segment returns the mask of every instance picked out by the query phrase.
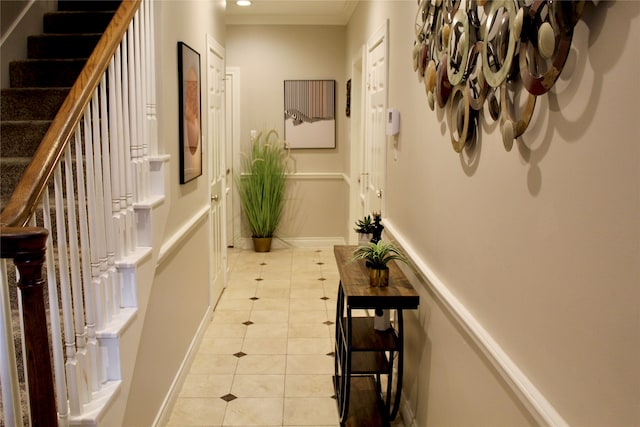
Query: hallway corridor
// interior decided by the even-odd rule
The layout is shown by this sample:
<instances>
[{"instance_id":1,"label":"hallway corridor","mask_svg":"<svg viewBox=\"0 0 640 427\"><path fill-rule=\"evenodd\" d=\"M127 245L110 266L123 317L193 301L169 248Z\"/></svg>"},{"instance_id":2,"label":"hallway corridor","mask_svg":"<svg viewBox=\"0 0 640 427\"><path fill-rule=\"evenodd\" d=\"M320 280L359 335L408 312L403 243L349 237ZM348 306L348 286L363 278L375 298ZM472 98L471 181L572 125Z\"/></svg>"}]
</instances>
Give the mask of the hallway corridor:
<instances>
[{"instance_id":1,"label":"hallway corridor","mask_svg":"<svg viewBox=\"0 0 640 427\"><path fill-rule=\"evenodd\" d=\"M167 426L338 426L336 403L332 386L335 309L337 290L339 280L332 247L314 248L275 249L268 253L256 253L252 250L230 249L228 259L230 273L227 287L221 297L169 419Z\"/></svg>"}]
</instances>

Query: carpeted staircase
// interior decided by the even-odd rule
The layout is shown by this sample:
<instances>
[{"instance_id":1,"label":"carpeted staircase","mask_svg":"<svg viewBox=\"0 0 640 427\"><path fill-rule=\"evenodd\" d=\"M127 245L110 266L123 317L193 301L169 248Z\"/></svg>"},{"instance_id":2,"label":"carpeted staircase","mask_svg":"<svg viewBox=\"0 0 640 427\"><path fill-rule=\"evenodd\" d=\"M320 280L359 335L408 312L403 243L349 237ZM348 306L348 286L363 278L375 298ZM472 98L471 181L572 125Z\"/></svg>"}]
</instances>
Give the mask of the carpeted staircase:
<instances>
[{"instance_id":1,"label":"carpeted staircase","mask_svg":"<svg viewBox=\"0 0 640 427\"><path fill-rule=\"evenodd\" d=\"M0 182L0 208L4 207L14 188L74 82L115 12L120 2L119 0L98 0L94 1L58 0L58 12L47 13L43 18L44 33L28 37L27 44L28 58L10 63L10 88L1 90L0 131L0 169L2 178Z\"/></svg>"},{"instance_id":2,"label":"carpeted staircase","mask_svg":"<svg viewBox=\"0 0 640 427\"><path fill-rule=\"evenodd\" d=\"M58 12L47 13L43 17L43 34L29 36L27 42L28 59L11 62L9 68L10 88L2 89L0 97L0 210L4 208L11 194L61 105L119 5L121 0L98 0L94 1L58 0ZM12 307L16 309L13 318L14 328L19 328L14 270L9 267L9 284ZM16 330L16 350L19 367L19 377L22 382L22 349L18 335L20 331ZM0 403L0 425L2 425L2 408ZM20 386L24 394L24 383Z\"/></svg>"}]
</instances>

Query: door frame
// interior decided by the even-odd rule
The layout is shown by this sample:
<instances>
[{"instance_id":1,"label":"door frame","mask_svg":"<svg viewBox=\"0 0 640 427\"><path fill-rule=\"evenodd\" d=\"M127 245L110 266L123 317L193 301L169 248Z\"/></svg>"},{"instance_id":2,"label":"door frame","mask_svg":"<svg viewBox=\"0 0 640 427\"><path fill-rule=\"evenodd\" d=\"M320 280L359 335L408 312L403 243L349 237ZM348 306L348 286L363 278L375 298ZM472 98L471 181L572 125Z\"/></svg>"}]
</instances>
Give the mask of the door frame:
<instances>
[{"instance_id":1,"label":"door frame","mask_svg":"<svg viewBox=\"0 0 640 427\"><path fill-rule=\"evenodd\" d=\"M366 48L363 44L360 48L351 63L351 78L352 82L351 86L352 92L350 96L351 101L350 134L350 181L349 226L347 232L347 242L350 244L357 244L358 235L353 230L353 225L356 220L362 218L364 214L364 207L361 198L363 181L365 177L363 173L364 169L363 149L365 132L364 115L363 116L365 102L366 90L366 82L364 69L366 66Z\"/></svg>"},{"instance_id":2,"label":"door frame","mask_svg":"<svg viewBox=\"0 0 640 427\"><path fill-rule=\"evenodd\" d=\"M236 171L240 170L240 75L240 67L226 67L225 75L225 79L230 79L230 87L226 94L226 106L231 105L231 120L226 119L226 150L230 150L231 156L225 156L227 160L231 157L231 182L226 185L233 194L231 210L232 214L232 242L234 247L241 247L242 243L241 228L241 213L240 203L233 177Z\"/></svg>"}]
</instances>

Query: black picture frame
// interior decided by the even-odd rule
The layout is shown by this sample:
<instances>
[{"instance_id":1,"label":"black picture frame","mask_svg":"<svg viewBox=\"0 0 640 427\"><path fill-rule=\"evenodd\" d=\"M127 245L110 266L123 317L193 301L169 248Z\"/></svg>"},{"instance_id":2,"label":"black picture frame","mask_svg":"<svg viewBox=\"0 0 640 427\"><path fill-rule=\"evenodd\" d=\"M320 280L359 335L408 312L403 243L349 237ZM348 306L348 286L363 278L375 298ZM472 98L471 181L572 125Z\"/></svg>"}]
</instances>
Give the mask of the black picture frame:
<instances>
[{"instance_id":1,"label":"black picture frame","mask_svg":"<svg viewBox=\"0 0 640 427\"><path fill-rule=\"evenodd\" d=\"M202 175L202 153L203 149L202 138L201 101L201 81L200 54L183 42L178 42L179 108L179 123L180 183L184 184Z\"/></svg>"},{"instance_id":2,"label":"black picture frame","mask_svg":"<svg viewBox=\"0 0 640 427\"><path fill-rule=\"evenodd\" d=\"M350 117L351 113L351 84L352 80L348 78L346 85L346 104L345 113L347 117Z\"/></svg>"}]
</instances>

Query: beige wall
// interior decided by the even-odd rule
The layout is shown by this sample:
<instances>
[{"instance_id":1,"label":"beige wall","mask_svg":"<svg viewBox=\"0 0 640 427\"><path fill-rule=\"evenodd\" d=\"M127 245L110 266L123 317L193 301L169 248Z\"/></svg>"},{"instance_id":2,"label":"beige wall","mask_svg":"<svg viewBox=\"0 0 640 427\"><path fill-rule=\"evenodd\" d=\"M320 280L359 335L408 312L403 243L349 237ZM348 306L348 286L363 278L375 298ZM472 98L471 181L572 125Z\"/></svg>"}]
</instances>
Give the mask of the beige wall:
<instances>
[{"instance_id":1,"label":"beige wall","mask_svg":"<svg viewBox=\"0 0 640 427\"><path fill-rule=\"evenodd\" d=\"M532 124L509 153L504 150L498 127L487 114L480 117L481 137L475 150L458 155L452 149L442 111L432 112L410 63L416 1L361 2L347 29L347 65L370 33L388 17L390 26L389 105L401 111L398 159L388 153L387 203L384 212L396 232L465 307L570 426L627 426L640 424L640 204L639 87L637 79L640 31L640 2L601 2L596 9L590 3L576 31L566 68L551 93L539 98ZM437 302L429 288L415 279L422 296L420 312L409 317L406 395L417 426L462 425L527 425L534 422L495 369L445 307Z\"/></svg>"},{"instance_id":2,"label":"beige wall","mask_svg":"<svg viewBox=\"0 0 640 427\"><path fill-rule=\"evenodd\" d=\"M158 153L170 155L167 195L164 203L168 206L166 226L162 237L160 255L149 300L124 423L132 427L151 425L161 409L202 322L208 317L209 301L209 239L207 209L209 205L207 147L203 147L203 175L184 185L179 184L178 76L177 57L177 42L181 40L200 53L202 84L202 107L206 106L206 39L207 33L224 47L224 6L222 1L155 1L156 24L157 88ZM203 136L208 132L207 121L203 120L202 126Z\"/></svg>"},{"instance_id":3,"label":"beige wall","mask_svg":"<svg viewBox=\"0 0 640 427\"><path fill-rule=\"evenodd\" d=\"M287 203L281 225L275 234L285 239L345 238L347 231L347 185L343 179L349 148L346 143L345 97L344 58L345 26L305 26L277 25L253 26L229 25L227 29L227 67L238 67L240 86L240 129L241 151L246 151L249 144L251 130L276 129L284 139L284 79L336 79L336 149L308 149L291 151L290 170L294 175L290 181Z\"/></svg>"}]
</instances>

